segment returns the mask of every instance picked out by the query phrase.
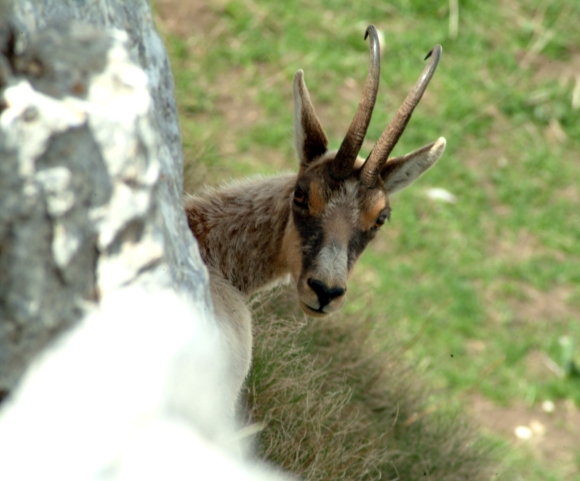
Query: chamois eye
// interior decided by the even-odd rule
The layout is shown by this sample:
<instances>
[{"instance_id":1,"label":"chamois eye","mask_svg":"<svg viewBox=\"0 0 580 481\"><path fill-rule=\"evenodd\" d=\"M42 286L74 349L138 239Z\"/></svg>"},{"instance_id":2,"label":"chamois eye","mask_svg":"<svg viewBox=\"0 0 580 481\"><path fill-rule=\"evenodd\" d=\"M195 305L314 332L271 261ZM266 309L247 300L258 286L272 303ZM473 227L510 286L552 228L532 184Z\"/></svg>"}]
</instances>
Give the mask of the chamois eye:
<instances>
[{"instance_id":1,"label":"chamois eye","mask_svg":"<svg viewBox=\"0 0 580 481\"><path fill-rule=\"evenodd\" d=\"M307 207L306 193L300 188L298 186L295 190L294 195L294 204L298 206L299 207L303 208Z\"/></svg>"},{"instance_id":2,"label":"chamois eye","mask_svg":"<svg viewBox=\"0 0 580 481\"><path fill-rule=\"evenodd\" d=\"M385 222L388 218L390 221L390 212L384 212L379 215L372 228L372 230L379 230L380 228Z\"/></svg>"}]
</instances>

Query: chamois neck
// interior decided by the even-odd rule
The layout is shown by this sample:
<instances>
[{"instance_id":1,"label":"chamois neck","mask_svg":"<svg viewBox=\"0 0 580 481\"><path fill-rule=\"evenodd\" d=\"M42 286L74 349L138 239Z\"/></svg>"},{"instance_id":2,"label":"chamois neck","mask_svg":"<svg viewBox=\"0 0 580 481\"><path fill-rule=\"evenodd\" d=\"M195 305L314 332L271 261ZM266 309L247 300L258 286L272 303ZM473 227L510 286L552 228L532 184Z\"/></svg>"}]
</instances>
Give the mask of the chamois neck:
<instances>
[{"instance_id":1,"label":"chamois neck","mask_svg":"<svg viewBox=\"0 0 580 481\"><path fill-rule=\"evenodd\" d=\"M211 272L216 270L241 291L246 294L252 294L285 277L289 272L289 268L282 252L284 239L289 221L295 178L294 174L276 177L246 181L207 191L198 196L191 196L185 199L185 208L190 227L198 241L202 257Z\"/></svg>"}]
</instances>

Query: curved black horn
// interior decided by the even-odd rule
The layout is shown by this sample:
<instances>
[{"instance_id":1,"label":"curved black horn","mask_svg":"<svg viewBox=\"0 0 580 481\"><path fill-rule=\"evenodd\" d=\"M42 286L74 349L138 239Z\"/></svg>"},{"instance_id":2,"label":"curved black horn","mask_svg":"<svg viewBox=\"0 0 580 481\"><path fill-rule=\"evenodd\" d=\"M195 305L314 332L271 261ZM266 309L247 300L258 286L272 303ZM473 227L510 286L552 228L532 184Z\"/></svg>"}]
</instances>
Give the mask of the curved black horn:
<instances>
[{"instance_id":1,"label":"curved black horn","mask_svg":"<svg viewBox=\"0 0 580 481\"><path fill-rule=\"evenodd\" d=\"M395 116L391 121L381 136L365 162L361 170L361 182L368 187L373 187L381 170L402 134L415 108L419 102L431 79L438 65L442 52L442 46L436 45L427 55L425 58L430 60L415 85L406 98Z\"/></svg>"},{"instance_id":2,"label":"curved black horn","mask_svg":"<svg viewBox=\"0 0 580 481\"><path fill-rule=\"evenodd\" d=\"M362 145L372 114L376 99L378 89L380 74L380 47L378 34L376 29L373 25L369 25L365 33L365 39L370 36L370 52L369 69L363 90L363 94L356 113L347 133L341 145L333 162L331 172L332 176L340 180L344 180L351 175L355 161Z\"/></svg>"}]
</instances>

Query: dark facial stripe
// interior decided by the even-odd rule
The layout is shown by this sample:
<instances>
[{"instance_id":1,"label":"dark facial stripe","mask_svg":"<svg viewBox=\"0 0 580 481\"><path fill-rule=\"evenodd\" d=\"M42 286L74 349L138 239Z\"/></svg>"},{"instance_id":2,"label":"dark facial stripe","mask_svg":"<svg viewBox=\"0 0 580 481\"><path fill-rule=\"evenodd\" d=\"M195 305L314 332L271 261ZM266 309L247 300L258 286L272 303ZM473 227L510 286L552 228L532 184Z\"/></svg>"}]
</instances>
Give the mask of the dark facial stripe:
<instances>
[{"instance_id":1,"label":"dark facial stripe","mask_svg":"<svg viewBox=\"0 0 580 481\"><path fill-rule=\"evenodd\" d=\"M303 269L307 269L314 266L316 258L322 247L324 236L322 227L322 223L320 219L312 216L306 211L302 211L297 208L293 208L294 223L301 239L301 252Z\"/></svg>"},{"instance_id":2,"label":"dark facial stripe","mask_svg":"<svg viewBox=\"0 0 580 481\"><path fill-rule=\"evenodd\" d=\"M353 236L350 240L348 247L348 268L349 273L358 258L375 235L377 231L363 231L357 229Z\"/></svg>"}]
</instances>

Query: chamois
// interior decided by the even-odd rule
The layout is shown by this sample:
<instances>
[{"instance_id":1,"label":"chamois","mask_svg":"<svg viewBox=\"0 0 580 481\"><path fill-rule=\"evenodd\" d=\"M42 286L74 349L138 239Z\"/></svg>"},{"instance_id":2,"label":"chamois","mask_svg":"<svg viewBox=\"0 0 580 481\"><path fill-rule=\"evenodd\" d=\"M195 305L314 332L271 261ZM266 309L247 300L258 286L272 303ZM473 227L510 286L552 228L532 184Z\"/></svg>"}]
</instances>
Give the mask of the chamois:
<instances>
[{"instance_id":1,"label":"chamois","mask_svg":"<svg viewBox=\"0 0 580 481\"><path fill-rule=\"evenodd\" d=\"M429 63L365 161L358 155L375 105L380 73L380 48L377 30L370 24L364 38L370 37L369 70L359 105L349 129L338 151L327 149L327 137L315 113L301 69L295 74L293 88L295 115L295 144L299 159L299 174L245 180L185 198L184 205L190 228L198 242L201 255L208 269L211 293L219 326L224 336L232 379L228 395L234 410L237 397L251 364L252 340L252 321L246 302L250 295L290 279L296 287L299 305L306 314L316 317L325 316L340 309L345 299L348 277L357 259L391 213L389 196L409 185L436 162L445 150L444 137L402 157L389 158L435 71L442 53L442 46L436 45L427 56Z\"/></svg>"}]
</instances>

